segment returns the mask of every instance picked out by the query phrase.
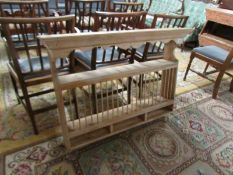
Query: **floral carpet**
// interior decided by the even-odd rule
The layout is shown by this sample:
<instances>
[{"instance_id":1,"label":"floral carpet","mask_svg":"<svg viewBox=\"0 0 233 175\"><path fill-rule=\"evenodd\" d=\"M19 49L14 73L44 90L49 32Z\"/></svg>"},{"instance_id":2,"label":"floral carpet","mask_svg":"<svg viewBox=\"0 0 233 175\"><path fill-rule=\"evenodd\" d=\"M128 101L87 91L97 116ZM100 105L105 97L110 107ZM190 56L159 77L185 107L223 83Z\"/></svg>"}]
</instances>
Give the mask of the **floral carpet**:
<instances>
[{"instance_id":1,"label":"floral carpet","mask_svg":"<svg viewBox=\"0 0 233 175\"><path fill-rule=\"evenodd\" d=\"M166 115L160 120L127 131L115 136L69 153L65 149L62 145L62 138L58 137L34 146L9 154L5 158L5 169L6 175L98 175L147 175L151 174L160 175L164 174L169 175L233 175L233 94L228 91L230 81L223 81L221 88L219 97L216 101L211 98L212 90L212 86L204 87L176 97L176 105L174 111Z\"/></svg>"},{"instance_id":2,"label":"floral carpet","mask_svg":"<svg viewBox=\"0 0 233 175\"><path fill-rule=\"evenodd\" d=\"M233 111L232 113L233 95L225 91L229 89L229 79L221 83L221 95L219 100L211 100L212 86L201 88L211 83L191 72L188 75L187 81L183 81L184 72L186 68L190 52L177 50L176 55L179 62L178 74L175 104L176 111L166 116L164 120L159 122L155 122L124 133L82 149L67 154L62 144L62 137L54 137L60 135L49 131L46 133L47 129L57 125L57 114L56 110L50 111L37 116L37 121L41 134L38 136L33 136L31 124L29 119L22 105L17 103L8 73L6 63L7 62L4 48L0 41L0 151L0 155L7 149L7 153L4 159L0 156L0 175L3 168L1 166L3 161L6 175L37 175L41 174L62 175L85 174L118 174L178 174L209 175L222 174L233 175L233 142L231 134L233 131ZM37 97L33 100L33 107L51 104L55 102L55 96L51 94L41 98ZM201 61L194 60L193 68L197 70L203 70L205 65ZM32 92L38 88L48 88L48 85L31 89ZM216 74L212 74L210 78L216 78ZM22 150L22 143L27 148ZM50 140L45 143L41 140ZM32 143L36 146L29 147Z\"/></svg>"}]
</instances>

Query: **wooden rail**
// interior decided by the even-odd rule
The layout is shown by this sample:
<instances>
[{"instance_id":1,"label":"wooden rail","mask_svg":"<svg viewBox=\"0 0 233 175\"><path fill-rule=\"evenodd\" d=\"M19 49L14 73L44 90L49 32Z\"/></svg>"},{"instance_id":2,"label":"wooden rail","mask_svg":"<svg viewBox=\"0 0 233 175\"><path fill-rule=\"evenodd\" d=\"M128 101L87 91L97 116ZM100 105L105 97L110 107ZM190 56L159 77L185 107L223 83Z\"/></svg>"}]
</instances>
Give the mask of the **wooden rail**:
<instances>
[{"instance_id":1,"label":"wooden rail","mask_svg":"<svg viewBox=\"0 0 233 175\"><path fill-rule=\"evenodd\" d=\"M146 123L158 118L163 113L173 108L176 83L177 63L173 53L176 44L171 40L181 39L192 30L188 29L168 29L162 30L150 29L148 30L141 30L100 33L91 33L68 35L41 36L39 37L46 47L49 54L55 91L57 100L61 126L65 144L68 150L71 150L86 145L133 127ZM66 57L73 51L77 49L85 49L95 47L105 47L115 45L127 48L150 41L162 41L166 43L164 59L160 60L121 66L116 66L109 68L104 68L85 72L59 76L56 71L55 62L57 58ZM69 101L70 105L65 108L64 101ZM95 93L91 90L94 85L96 89ZM96 111L93 110L93 106L96 106ZM96 99L94 104L92 96ZM75 109L77 109L78 116L76 114Z\"/></svg>"}]
</instances>

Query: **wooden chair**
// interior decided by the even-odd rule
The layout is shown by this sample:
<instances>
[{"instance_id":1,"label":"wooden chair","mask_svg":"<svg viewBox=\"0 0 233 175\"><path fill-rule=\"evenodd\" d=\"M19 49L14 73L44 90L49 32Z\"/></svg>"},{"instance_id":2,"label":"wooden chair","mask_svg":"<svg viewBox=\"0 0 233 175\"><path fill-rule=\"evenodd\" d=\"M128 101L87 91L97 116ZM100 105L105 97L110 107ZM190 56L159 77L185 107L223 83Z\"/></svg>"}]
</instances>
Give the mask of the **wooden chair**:
<instances>
[{"instance_id":1,"label":"wooden chair","mask_svg":"<svg viewBox=\"0 0 233 175\"><path fill-rule=\"evenodd\" d=\"M152 20L151 25L147 26L147 28L184 28L186 23L188 19L188 16L180 15L175 15L157 14L148 14L150 15ZM137 48L136 57L135 57L137 61L141 62L150 60L162 58L164 53L164 43L162 42L157 42L153 43L147 43Z\"/></svg>"},{"instance_id":2,"label":"wooden chair","mask_svg":"<svg viewBox=\"0 0 233 175\"><path fill-rule=\"evenodd\" d=\"M139 61L137 62L142 62L154 60L163 58L164 56L164 49L165 45L163 42L157 41L153 43L149 42L148 42L142 45L136 49L135 60ZM187 22L188 16L178 15L155 14L149 14L152 20L151 25L145 27L148 28L183 28ZM143 74L142 76L141 74L140 79L138 86L140 87L145 83L152 80L149 78L145 79ZM139 98L141 98L143 91L144 90L140 88L139 94ZM158 72L158 76L161 78L162 74L161 76Z\"/></svg>"},{"instance_id":3,"label":"wooden chair","mask_svg":"<svg viewBox=\"0 0 233 175\"><path fill-rule=\"evenodd\" d=\"M24 1L18 0L10 1L0 0L0 16L3 17L42 17L49 16L48 0L32 0ZM16 28L17 27L12 24L11 23L10 28L11 32L14 32L14 34L19 35L19 33ZM30 28L30 26L27 27Z\"/></svg>"},{"instance_id":4,"label":"wooden chair","mask_svg":"<svg viewBox=\"0 0 233 175\"><path fill-rule=\"evenodd\" d=\"M214 87L212 97L215 99L217 96L221 81L225 73L226 74L232 77L233 77L230 73L226 72L228 70L233 68L233 49L232 49L229 51L227 51L221 48L214 46L210 46L198 47L194 49L193 50L190 57L190 60L185 73L184 80L185 81L188 74L189 70L196 73L204 78L206 78L212 81L214 81L207 77L207 75L212 73L219 72L219 73L216 80L214 84ZM197 58L207 63L216 69L216 71L212 71L208 72L204 72L204 74L191 69L191 65L194 58ZM233 91L233 78L230 87L230 91Z\"/></svg>"},{"instance_id":5,"label":"wooden chair","mask_svg":"<svg viewBox=\"0 0 233 175\"><path fill-rule=\"evenodd\" d=\"M123 12L125 13L117 12L96 12L95 15L94 22L93 31L109 31L130 30L144 28L145 19L146 15L146 12L133 12L129 13ZM116 46L112 46L114 47L109 47L105 49L101 48L94 48L93 51L75 52L75 55L78 61L79 62L88 70L94 70L100 67L110 65L127 61L128 63L128 58L125 57L126 51ZM94 55L92 54L95 53Z\"/></svg>"},{"instance_id":6,"label":"wooden chair","mask_svg":"<svg viewBox=\"0 0 233 175\"><path fill-rule=\"evenodd\" d=\"M143 7L144 3L136 2L113 2L113 11L118 12L130 12L143 11Z\"/></svg>"},{"instance_id":7,"label":"wooden chair","mask_svg":"<svg viewBox=\"0 0 233 175\"><path fill-rule=\"evenodd\" d=\"M36 17L34 18L0 17L0 24L2 25L5 38L6 38L6 42L9 53L9 62L8 66L13 85L18 101L22 103L26 110L31 120L35 134L39 133L36 124L35 115L39 113L44 112L50 109L56 108L56 105L49 106L45 108L37 109L33 109L31 102L31 97L33 97L53 92L53 88L42 91L37 92L29 93L28 88L29 87L52 81L51 80L50 69L50 65L47 53L45 49L36 36L40 35L49 34L55 34L70 33L74 31L74 18L73 14L68 16L54 17ZM70 72L69 60L65 59L61 59L61 60L57 62L57 69L61 74L65 74ZM19 33L18 37L20 37L20 47L18 42L14 42L15 35L10 28L11 25L14 25ZM19 89L21 89L22 95L19 93ZM30 26L30 30L28 30L28 25ZM65 25L65 27L61 26Z\"/></svg>"},{"instance_id":8,"label":"wooden chair","mask_svg":"<svg viewBox=\"0 0 233 175\"><path fill-rule=\"evenodd\" d=\"M97 32L100 31L113 31L126 30L130 30L138 28L144 28L145 19L146 15L146 12L133 12L129 13L123 12L124 13L116 12L96 12L95 15L94 22L93 31ZM129 60L127 56L125 56L129 53L127 51L116 46L111 46L113 47L101 48L93 48L91 52L91 50L87 51L79 51L74 53L74 57L76 58L77 62L83 66L85 70L94 70L98 68L115 64L124 63L128 62ZM130 60L131 64L134 60Z\"/></svg>"},{"instance_id":9,"label":"wooden chair","mask_svg":"<svg viewBox=\"0 0 233 175\"><path fill-rule=\"evenodd\" d=\"M79 51L74 53L74 56L77 61L77 64L82 66L86 70L94 70L108 66L121 65L126 64L130 64L134 62L134 56L135 52L129 53L125 50L117 46L114 46L105 48L100 47L96 47L91 50L85 51ZM138 28L143 28L145 22L146 12L133 12L129 13L123 12L124 13L114 12L96 12L94 20L94 24L93 31L111 31L128 30L132 30ZM93 109L95 113L96 111L96 96L92 96L94 104ZM127 85L125 87L124 84L122 89L115 91L119 93L119 92L125 90ZM93 84L92 89L93 94L95 94L96 88ZM130 103L130 99L128 95L128 103ZM129 88L131 85L131 81L129 81ZM97 97L99 97L98 93Z\"/></svg>"},{"instance_id":10,"label":"wooden chair","mask_svg":"<svg viewBox=\"0 0 233 175\"><path fill-rule=\"evenodd\" d=\"M10 1L0 0L0 15L3 17L34 17L38 16L42 17L45 16L49 16L49 13L48 0L29 0L25 1L19 0Z\"/></svg>"},{"instance_id":11,"label":"wooden chair","mask_svg":"<svg viewBox=\"0 0 233 175\"><path fill-rule=\"evenodd\" d=\"M72 0L74 7L75 18L76 20L75 25L81 32L88 31L92 31L94 23L94 16L96 11L104 11L105 9L105 0Z\"/></svg>"}]
</instances>

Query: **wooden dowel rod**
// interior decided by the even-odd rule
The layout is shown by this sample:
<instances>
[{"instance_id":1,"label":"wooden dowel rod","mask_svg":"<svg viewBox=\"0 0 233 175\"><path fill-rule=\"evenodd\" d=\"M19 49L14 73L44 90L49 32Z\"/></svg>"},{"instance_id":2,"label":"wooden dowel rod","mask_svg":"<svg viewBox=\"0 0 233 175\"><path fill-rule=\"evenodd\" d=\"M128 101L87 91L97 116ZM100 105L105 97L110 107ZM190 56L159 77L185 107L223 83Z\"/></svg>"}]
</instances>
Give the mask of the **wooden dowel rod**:
<instances>
[{"instance_id":1,"label":"wooden dowel rod","mask_svg":"<svg viewBox=\"0 0 233 175\"><path fill-rule=\"evenodd\" d=\"M89 94L88 92L89 98L90 111L91 119L91 123L93 123L93 108L92 107L93 103L91 97L92 96L91 93L91 85L88 85L88 90Z\"/></svg>"},{"instance_id":2,"label":"wooden dowel rod","mask_svg":"<svg viewBox=\"0 0 233 175\"><path fill-rule=\"evenodd\" d=\"M101 110L102 114L102 122L104 120L103 116L104 118L103 114L104 110L103 97L103 91L102 82L100 82L100 86L101 96L101 106L102 112Z\"/></svg>"}]
</instances>

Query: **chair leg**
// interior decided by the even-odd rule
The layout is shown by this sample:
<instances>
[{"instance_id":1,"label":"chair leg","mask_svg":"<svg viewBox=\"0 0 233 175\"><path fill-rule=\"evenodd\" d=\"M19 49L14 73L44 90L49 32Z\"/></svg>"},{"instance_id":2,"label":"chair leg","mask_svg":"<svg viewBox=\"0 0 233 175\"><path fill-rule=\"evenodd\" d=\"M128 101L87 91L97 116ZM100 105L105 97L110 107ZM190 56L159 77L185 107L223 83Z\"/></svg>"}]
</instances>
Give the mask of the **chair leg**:
<instances>
[{"instance_id":1,"label":"chair leg","mask_svg":"<svg viewBox=\"0 0 233 175\"><path fill-rule=\"evenodd\" d=\"M38 134L38 129L36 125L35 117L33 113L32 107L30 101L30 96L29 98L27 90L25 86L20 87L22 88L23 97L24 97L26 108L26 110L30 118L33 128L35 134Z\"/></svg>"},{"instance_id":2,"label":"chair leg","mask_svg":"<svg viewBox=\"0 0 233 175\"><path fill-rule=\"evenodd\" d=\"M233 77L230 85L230 91L233 92Z\"/></svg>"},{"instance_id":3,"label":"chair leg","mask_svg":"<svg viewBox=\"0 0 233 175\"><path fill-rule=\"evenodd\" d=\"M180 46L181 48L181 52L184 52L184 44L183 42Z\"/></svg>"},{"instance_id":4,"label":"chair leg","mask_svg":"<svg viewBox=\"0 0 233 175\"><path fill-rule=\"evenodd\" d=\"M75 89L72 89L72 94L73 98L74 106L76 117L77 118L79 118L78 109L77 101L76 97L76 93Z\"/></svg>"},{"instance_id":5,"label":"chair leg","mask_svg":"<svg viewBox=\"0 0 233 175\"><path fill-rule=\"evenodd\" d=\"M194 58L194 53L192 53L190 57L190 59L185 73L183 80L186 81L186 78L190 69L192 62Z\"/></svg>"},{"instance_id":6,"label":"chair leg","mask_svg":"<svg viewBox=\"0 0 233 175\"><path fill-rule=\"evenodd\" d=\"M20 98L19 100L20 97L19 96L17 84L15 80L11 74L10 75L10 76L12 83L15 93L17 100L18 104L20 104Z\"/></svg>"},{"instance_id":7,"label":"chair leg","mask_svg":"<svg viewBox=\"0 0 233 175\"><path fill-rule=\"evenodd\" d=\"M222 79L225 71L220 71L215 83L214 86L212 97L215 99L216 99L220 85Z\"/></svg>"},{"instance_id":8,"label":"chair leg","mask_svg":"<svg viewBox=\"0 0 233 175\"><path fill-rule=\"evenodd\" d=\"M128 90L127 97L127 103L130 104L131 102L131 87L132 81L132 77L129 77L128 80L128 87L127 92Z\"/></svg>"},{"instance_id":9,"label":"chair leg","mask_svg":"<svg viewBox=\"0 0 233 175\"><path fill-rule=\"evenodd\" d=\"M92 101L93 109L93 113L96 114L97 112L97 107L96 103L98 99L96 97L96 86L94 85L91 86L92 90Z\"/></svg>"},{"instance_id":10,"label":"chair leg","mask_svg":"<svg viewBox=\"0 0 233 175\"><path fill-rule=\"evenodd\" d=\"M139 99L142 98L143 90L143 85L144 81L143 83L144 79L144 75L142 73L139 77L139 84L138 82L139 90Z\"/></svg>"}]
</instances>

